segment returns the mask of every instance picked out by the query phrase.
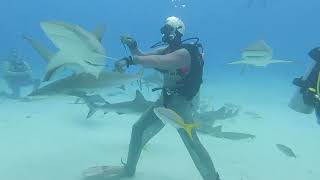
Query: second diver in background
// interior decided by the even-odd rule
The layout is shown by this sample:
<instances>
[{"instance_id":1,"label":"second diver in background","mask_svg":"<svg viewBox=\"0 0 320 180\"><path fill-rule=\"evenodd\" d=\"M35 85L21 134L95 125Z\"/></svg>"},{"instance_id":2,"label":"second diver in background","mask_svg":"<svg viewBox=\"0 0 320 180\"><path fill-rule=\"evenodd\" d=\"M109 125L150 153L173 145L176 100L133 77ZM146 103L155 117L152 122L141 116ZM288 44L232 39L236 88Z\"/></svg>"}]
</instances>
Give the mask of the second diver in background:
<instances>
[{"instance_id":1,"label":"second diver in background","mask_svg":"<svg viewBox=\"0 0 320 180\"><path fill-rule=\"evenodd\" d=\"M289 106L296 111L302 113L309 114L313 112L314 109L317 119L318 124L320 125L320 47L318 47L313 49L309 52L309 55L314 61L311 67L304 77L295 78L293 82L294 84L295 85L299 87L299 90L291 100Z\"/></svg>"},{"instance_id":2,"label":"second diver in background","mask_svg":"<svg viewBox=\"0 0 320 180\"><path fill-rule=\"evenodd\" d=\"M17 50L12 50L10 57L5 61L2 68L3 68L3 76L9 88L11 89L12 93L11 98L20 98L21 96L21 88L25 86L29 86L32 85L34 89L38 88L40 84L40 80L38 79L34 79L32 76L32 71L30 65L20 57L18 55L16 51Z\"/></svg>"}]
</instances>

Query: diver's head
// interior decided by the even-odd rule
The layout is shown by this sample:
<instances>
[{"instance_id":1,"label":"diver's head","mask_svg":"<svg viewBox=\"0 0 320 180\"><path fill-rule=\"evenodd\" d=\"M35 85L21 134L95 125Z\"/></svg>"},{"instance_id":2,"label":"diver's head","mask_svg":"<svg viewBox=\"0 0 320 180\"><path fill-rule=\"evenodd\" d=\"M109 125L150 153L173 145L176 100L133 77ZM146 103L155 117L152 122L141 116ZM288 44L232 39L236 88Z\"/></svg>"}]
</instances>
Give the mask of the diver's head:
<instances>
[{"instance_id":1,"label":"diver's head","mask_svg":"<svg viewBox=\"0 0 320 180\"><path fill-rule=\"evenodd\" d=\"M166 19L165 24L160 30L162 35L162 41L169 44L169 46L179 46L181 43L181 37L184 35L185 31L185 26L182 20L176 17L172 16Z\"/></svg>"}]
</instances>

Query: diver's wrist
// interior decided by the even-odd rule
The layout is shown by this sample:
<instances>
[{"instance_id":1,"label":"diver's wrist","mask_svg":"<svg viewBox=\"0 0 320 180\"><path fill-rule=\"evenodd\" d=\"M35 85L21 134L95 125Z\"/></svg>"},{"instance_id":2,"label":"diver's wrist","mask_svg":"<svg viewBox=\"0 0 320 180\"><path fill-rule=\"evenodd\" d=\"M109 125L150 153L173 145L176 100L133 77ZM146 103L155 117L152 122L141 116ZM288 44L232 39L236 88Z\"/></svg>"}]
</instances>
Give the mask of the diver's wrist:
<instances>
[{"instance_id":1,"label":"diver's wrist","mask_svg":"<svg viewBox=\"0 0 320 180\"><path fill-rule=\"evenodd\" d=\"M138 56L132 56L132 63L136 65L137 64L139 64L139 60Z\"/></svg>"},{"instance_id":2,"label":"diver's wrist","mask_svg":"<svg viewBox=\"0 0 320 180\"><path fill-rule=\"evenodd\" d=\"M135 56L128 56L130 57L126 58L126 63L128 68L130 65L136 65L137 64L135 59L137 59L133 57Z\"/></svg>"}]
</instances>

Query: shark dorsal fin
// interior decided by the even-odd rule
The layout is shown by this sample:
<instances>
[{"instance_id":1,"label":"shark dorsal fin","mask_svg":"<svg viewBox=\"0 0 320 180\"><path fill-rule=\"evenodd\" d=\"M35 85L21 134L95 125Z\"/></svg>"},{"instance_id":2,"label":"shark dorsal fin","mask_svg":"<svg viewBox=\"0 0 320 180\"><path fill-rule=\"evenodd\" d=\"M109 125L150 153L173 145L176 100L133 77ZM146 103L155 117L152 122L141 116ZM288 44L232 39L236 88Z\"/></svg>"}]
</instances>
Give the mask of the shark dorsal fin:
<instances>
[{"instance_id":1,"label":"shark dorsal fin","mask_svg":"<svg viewBox=\"0 0 320 180\"><path fill-rule=\"evenodd\" d=\"M93 35L101 42L103 38L104 34L106 30L106 29L105 25L99 25L97 26L96 26L94 30L92 32Z\"/></svg>"},{"instance_id":2,"label":"shark dorsal fin","mask_svg":"<svg viewBox=\"0 0 320 180\"><path fill-rule=\"evenodd\" d=\"M134 100L134 102L142 102L146 101L144 97L140 91L138 90L136 90L136 96Z\"/></svg>"},{"instance_id":3,"label":"shark dorsal fin","mask_svg":"<svg viewBox=\"0 0 320 180\"><path fill-rule=\"evenodd\" d=\"M271 52L272 51L271 47L267 45L265 41L261 40L260 40L256 42L251 44L246 48L245 47L245 51L267 51Z\"/></svg>"}]
</instances>

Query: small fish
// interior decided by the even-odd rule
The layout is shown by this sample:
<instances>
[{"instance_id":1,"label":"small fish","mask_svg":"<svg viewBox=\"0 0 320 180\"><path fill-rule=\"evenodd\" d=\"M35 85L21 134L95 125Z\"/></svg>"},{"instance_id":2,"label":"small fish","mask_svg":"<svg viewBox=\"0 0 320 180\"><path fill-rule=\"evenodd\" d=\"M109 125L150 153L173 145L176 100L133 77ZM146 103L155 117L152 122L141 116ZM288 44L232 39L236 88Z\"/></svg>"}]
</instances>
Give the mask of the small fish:
<instances>
[{"instance_id":1,"label":"small fish","mask_svg":"<svg viewBox=\"0 0 320 180\"><path fill-rule=\"evenodd\" d=\"M290 157L296 158L297 157L295 153L294 153L292 149L284 145L280 144L276 144L277 148L283 153L287 156Z\"/></svg>"},{"instance_id":2,"label":"small fish","mask_svg":"<svg viewBox=\"0 0 320 180\"><path fill-rule=\"evenodd\" d=\"M186 124L182 117L180 116L174 111L170 109L162 107L157 107L159 108L154 108L154 112L159 119L165 124L168 123L170 124L177 129L181 129L181 128L185 130L190 138L190 139L194 139L192 137L192 130L199 126L196 124Z\"/></svg>"},{"instance_id":3,"label":"small fish","mask_svg":"<svg viewBox=\"0 0 320 180\"><path fill-rule=\"evenodd\" d=\"M257 113L248 111L244 112L246 115L251 116L251 118L258 119L263 119L262 116Z\"/></svg>"}]
</instances>

